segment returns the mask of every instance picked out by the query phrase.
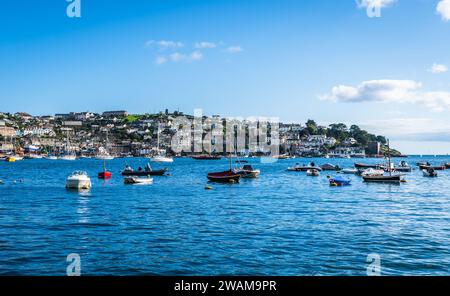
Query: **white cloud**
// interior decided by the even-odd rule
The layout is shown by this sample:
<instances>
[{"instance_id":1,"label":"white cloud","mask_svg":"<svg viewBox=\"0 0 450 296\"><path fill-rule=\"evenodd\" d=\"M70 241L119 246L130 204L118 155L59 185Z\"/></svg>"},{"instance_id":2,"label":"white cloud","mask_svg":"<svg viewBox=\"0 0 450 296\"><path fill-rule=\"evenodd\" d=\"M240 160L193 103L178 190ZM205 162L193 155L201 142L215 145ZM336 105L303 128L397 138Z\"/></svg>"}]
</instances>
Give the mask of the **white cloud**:
<instances>
[{"instance_id":1,"label":"white cloud","mask_svg":"<svg viewBox=\"0 0 450 296\"><path fill-rule=\"evenodd\" d=\"M217 44L212 42L207 42L203 41L205 42L199 42L195 43L195 48L200 49L209 49L216 48L217 46Z\"/></svg>"},{"instance_id":2,"label":"white cloud","mask_svg":"<svg viewBox=\"0 0 450 296\"><path fill-rule=\"evenodd\" d=\"M189 62L198 61L204 58L202 53L198 51L195 51L188 55L177 52L174 53L169 56L169 57L171 61L176 63L181 62Z\"/></svg>"},{"instance_id":3,"label":"white cloud","mask_svg":"<svg viewBox=\"0 0 450 296\"><path fill-rule=\"evenodd\" d=\"M159 48L162 51L164 51L168 49L175 49L179 48L184 47L184 44L182 42L163 40L156 41L154 40L150 40L146 42L146 46L149 47L155 46Z\"/></svg>"},{"instance_id":4,"label":"white cloud","mask_svg":"<svg viewBox=\"0 0 450 296\"><path fill-rule=\"evenodd\" d=\"M442 19L447 22L448 21L450 20L450 0L441 0L438 4L436 9L437 13L441 15Z\"/></svg>"},{"instance_id":5,"label":"white cloud","mask_svg":"<svg viewBox=\"0 0 450 296\"><path fill-rule=\"evenodd\" d=\"M429 72L437 74L444 73L448 71L448 67L446 65L434 63L429 70Z\"/></svg>"},{"instance_id":6,"label":"white cloud","mask_svg":"<svg viewBox=\"0 0 450 296\"><path fill-rule=\"evenodd\" d=\"M226 47L225 51L232 54L238 53L243 51L242 47L240 46L231 46L227 48Z\"/></svg>"},{"instance_id":7,"label":"white cloud","mask_svg":"<svg viewBox=\"0 0 450 296\"><path fill-rule=\"evenodd\" d=\"M160 65L161 65L167 62L167 58L162 56L158 56L157 58L156 56L155 63L155 64Z\"/></svg>"},{"instance_id":8,"label":"white cloud","mask_svg":"<svg viewBox=\"0 0 450 296\"><path fill-rule=\"evenodd\" d=\"M387 7L397 1L395 0L357 0L356 2L358 7L361 8L366 8L375 7L382 8Z\"/></svg>"},{"instance_id":9,"label":"white cloud","mask_svg":"<svg viewBox=\"0 0 450 296\"><path fill-rule=\"evenodd\" d=\"M422 104L434 111L442 111L450 107L450 92L439 91L429 92L421 91L422 83L410 80L373 80L371 81L365 81L356 86L351 86L341 85L333 87L329 93L319 96L320 99L338 102L356 103L361 102L404 103Z\"/></svg>"}]
</instances>

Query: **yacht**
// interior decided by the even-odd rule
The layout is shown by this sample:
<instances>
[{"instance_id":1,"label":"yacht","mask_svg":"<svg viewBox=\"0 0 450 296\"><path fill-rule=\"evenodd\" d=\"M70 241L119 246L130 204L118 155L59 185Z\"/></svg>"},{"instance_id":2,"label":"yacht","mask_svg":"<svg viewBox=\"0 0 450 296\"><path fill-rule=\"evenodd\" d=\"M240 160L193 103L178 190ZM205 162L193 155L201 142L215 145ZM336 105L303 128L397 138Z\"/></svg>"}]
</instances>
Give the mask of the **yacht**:
<instances>
[{"instance_id":1,"label":"yacht","mask_svg":"<svg viewBox=\"0 0 450 296\"><path fill-rule=\"evenodd\" d=\"M76 171L73 173L67 178L66 183L66 188L71 189L90 189L91 187L91 181L89 177L86 172L82 171Z\"/></svg>"},{"instance_id":2,"label":"yacht","mask_svg":"<svg viewBox=\"0 0 450 296\"><path fill-rule=\"evenodd\" d=\"M160 149L160 128L158 125L157 140L157 148L158 154L155 156L150 158L151 162L167 163L171 163L173 162L173 158L167 156L165 150Z\"/></svg>"}]
</instances>

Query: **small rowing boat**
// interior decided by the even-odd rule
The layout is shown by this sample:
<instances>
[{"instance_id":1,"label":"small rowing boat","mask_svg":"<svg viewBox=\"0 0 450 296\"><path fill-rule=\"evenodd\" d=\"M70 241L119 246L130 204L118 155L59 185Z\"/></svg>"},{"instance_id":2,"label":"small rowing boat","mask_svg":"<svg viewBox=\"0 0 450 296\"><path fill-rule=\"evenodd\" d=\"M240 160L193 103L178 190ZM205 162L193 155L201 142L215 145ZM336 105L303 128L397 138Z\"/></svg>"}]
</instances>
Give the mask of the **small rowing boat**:
<instances>
[{"instance_id":1,"label":"small rowing boat","mask_svg":"<svg viewBox=\"0 0 450 296\"><path fill-rule=\"evenodd\" d=\"M422 170L426 170L431 169L441 171L446 169L446 166L444 165L437 166L427 165L422 165L418 167Z\"/></svg>"},{"instance_id":2,"label":"small rowing boat","mask_svg":"<svg viewBox=\"0 0 450 296\"><path fill-rule=\"evenodd\" d=\"M124 183L128 185L146 185L151 184L153 183L153 179L149 177L145 178L131 177L127 177L124 179Z\"/></svg>"}]
</instances>

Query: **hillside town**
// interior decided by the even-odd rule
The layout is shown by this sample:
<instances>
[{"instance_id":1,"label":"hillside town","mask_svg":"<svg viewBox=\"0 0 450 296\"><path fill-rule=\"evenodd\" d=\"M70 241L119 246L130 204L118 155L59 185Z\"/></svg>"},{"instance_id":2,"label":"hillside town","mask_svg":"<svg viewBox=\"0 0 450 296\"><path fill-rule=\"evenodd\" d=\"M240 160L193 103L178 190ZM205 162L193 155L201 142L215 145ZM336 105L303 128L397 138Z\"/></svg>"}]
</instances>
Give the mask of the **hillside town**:
<instances>
[{"instance_id":1,"label":"hillside town","mask_svg":"<svg viewBox=\"0 0 450 296\"><path fill-rule=\"evenodd\" d=\"M139 157L152 155L161 151L173 156L188 156L199 152L188 151L176 152L172 149L172 138L180 128L173 121L181 115L193 120L193 115L186 115L178 111L170 112L166 110L156 114L146 114L140 115L130 114L126 111L107 111L100 114L89 112L75 112L42 116L34 116L24 112L20 112L13 114L0 112L0 156L14 154L28 157L57 156L69 153L73 153L80 157L91 157L102 153L106 153L119 157ZM355 125L348 127L344 124L333 124L327 127L318 125L312 120L308 120L305 124L291 123L277 123L279 142L279 157L324 157L339 158L362 157L382 157L385 149L386 139L382 136L373 135L361 129ZM269 153L261 148L261 143L246 141L244 148L234 152L243 155L263 155ZM205 150L200 153L216 154L220 152ZM203 131L203 138L209 131L206 127ZM226 120L215 114L214 119ZM209 117L203 116L201 120L206 121ZM214 136L225 137L221 133ZM393 155L401 155L396 150Z\"/></svg>"}]
</instances>

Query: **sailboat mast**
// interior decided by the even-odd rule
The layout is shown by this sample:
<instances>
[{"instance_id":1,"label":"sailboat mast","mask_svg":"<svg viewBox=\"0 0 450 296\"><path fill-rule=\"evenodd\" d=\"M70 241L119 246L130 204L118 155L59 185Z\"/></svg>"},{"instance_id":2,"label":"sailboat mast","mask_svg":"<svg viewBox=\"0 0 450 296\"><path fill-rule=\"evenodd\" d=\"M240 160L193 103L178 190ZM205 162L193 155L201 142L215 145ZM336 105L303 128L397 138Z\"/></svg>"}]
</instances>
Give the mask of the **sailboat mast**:
<instances>
[{"instance_id":1,"label":"sailboat mast","mask_svg":"<svg viewBox=\"0 0 450 296\"><path fill-rule=\"evenodd\" d=\"M390 142L388 138L388 166L389 166L388 168L390 176L392 176L391 162L390 151Z\"/></svg>"}]
</instances>

